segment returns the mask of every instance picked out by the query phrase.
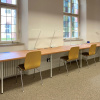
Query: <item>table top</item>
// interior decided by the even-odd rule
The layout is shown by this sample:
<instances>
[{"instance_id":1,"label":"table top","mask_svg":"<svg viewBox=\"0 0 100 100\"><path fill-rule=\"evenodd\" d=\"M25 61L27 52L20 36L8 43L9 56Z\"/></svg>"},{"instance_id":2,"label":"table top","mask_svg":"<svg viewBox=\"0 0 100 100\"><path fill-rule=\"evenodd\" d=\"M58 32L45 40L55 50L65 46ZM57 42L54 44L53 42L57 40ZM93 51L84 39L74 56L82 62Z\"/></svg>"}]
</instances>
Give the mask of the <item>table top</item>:
<instances>
[{"instance_id":1,"label":"table top","mask_svg":"<svg viewBox=\"0 0 100 100\"><path fill-rule=\"evenodd\" d=\"M41 51L41 55L46 55L58 53L65 52L69 51L71 47L74 47L79 46L80 50L85 49L86 49L90 48L91 44L96 44L98 48L99 46L100 48L100 42L96 42L98 43L89 43L77 45L65 46L61 46L52 48L38 49L36 49L40 51ZM29 52L36 51L36 50L20 50L22 51L8 52L4 52L0 53L0 62L8 61L13 60L21 59L25 58L27 53Z\"/></svg>"}]
</instances>

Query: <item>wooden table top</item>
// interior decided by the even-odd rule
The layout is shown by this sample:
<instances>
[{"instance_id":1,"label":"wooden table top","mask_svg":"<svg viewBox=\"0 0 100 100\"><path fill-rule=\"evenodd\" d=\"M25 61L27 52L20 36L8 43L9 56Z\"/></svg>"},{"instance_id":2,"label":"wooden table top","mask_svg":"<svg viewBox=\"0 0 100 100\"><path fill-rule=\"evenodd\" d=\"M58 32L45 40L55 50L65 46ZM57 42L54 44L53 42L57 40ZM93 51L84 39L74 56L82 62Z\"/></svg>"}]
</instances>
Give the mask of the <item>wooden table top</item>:
<instances>
[{"instance_id":1,"label":"wooden table top","mask_svg":"<svg viewBox=\"0 0 100 100\"><path fill-rule=\"evenodd\" d=\"M88 49L91 45L92 44L97 44L97 47L100 47L100 42L96 43L90 43L78 45L67 46L63 46L51 48L39 49L37 50L40 50L42 55L45 55L58 53L65 52L69 51L71 47L74 47L79 46L80 50L84 49ZM0 62L8 61L13 60L21 59L25 58L25 57L28 52L37 51L35 50L20 50L22 51L8 52L3 52L5 53L1 52L0 55Z\"/></svg>"}]
</instances>

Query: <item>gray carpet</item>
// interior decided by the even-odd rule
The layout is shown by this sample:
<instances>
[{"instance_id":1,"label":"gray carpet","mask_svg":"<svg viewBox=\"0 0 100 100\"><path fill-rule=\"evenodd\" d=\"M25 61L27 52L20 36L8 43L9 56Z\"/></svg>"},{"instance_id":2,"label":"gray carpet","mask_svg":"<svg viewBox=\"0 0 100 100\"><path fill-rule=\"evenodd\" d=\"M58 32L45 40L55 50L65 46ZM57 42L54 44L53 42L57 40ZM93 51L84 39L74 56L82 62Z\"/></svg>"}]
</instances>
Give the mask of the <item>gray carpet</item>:
<instances>
[{"instance_id":1,"label":"gray carpet","mask_svg":"<svg viewBox=\"0 0 100 100\"><path fill-rule=\"evenodd\" d=\"M18 84L16 85L15 77L7 79L4 80L4 94L0 94L0 100L100 100L100 61L99 63L97 58L96 61L97 59L96 67L95 65L93 61L94 60L89 61L89 65L87 68L85 60L83 66L80 70L80 72L79 73L75 62L74 61L70 67L69 65L69 75L67 76L66 72L65 67L61 67L61 71L59 73L58 68L54 69L53 70L53 78L50 78L50 71L48 71L42 72L43 80L43 87L41 84L40 78L38 72L35 76L35 80L33 77L33 75L28 75L30 76L24 75L23 80L24 78L24 93L20 90L22 90L21 85L20 77L18 77Z\"/></svg>"}]
</instances>

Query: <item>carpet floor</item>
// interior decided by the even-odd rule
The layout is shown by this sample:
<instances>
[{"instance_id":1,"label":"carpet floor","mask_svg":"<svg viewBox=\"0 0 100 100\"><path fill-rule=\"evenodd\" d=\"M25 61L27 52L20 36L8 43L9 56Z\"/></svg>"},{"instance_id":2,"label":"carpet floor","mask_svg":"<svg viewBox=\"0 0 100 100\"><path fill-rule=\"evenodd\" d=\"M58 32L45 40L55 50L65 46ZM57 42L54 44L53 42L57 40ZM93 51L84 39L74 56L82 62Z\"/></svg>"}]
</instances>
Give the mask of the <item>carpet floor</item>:
<instances>
[{"instance_id":1,"label":"carpet floor","mask_svg":"<svg viewBox=\"0 0 100 100\"><path fill-rule=\"evenodd\" d=\"M22 91L21 85L20 76L18 76L18 83L16 86L16 78L14 77L6 79L4 79L4 94L0 94L0 100L100 100L100 63L97 58L96 60L97 60L96 66L92 60L89 61L89 65L88 68L85 61L83 61L83 66L84 67L80 68L80 73L79 70L78 70L75 62L73 62L71 66L68 64L69 73L67 77L67 75L66 70L64 66L61 67L61 71L59 72L58 68L53 69L53 76L54 77L50 78L50 70L42 72L43 82L43 86L41 85L40 76L39 78L39 73L35 74L35 78L34 79L33 75L25 75L23 76L24 86L24 94Z\"/></svg>"}]
</instances>

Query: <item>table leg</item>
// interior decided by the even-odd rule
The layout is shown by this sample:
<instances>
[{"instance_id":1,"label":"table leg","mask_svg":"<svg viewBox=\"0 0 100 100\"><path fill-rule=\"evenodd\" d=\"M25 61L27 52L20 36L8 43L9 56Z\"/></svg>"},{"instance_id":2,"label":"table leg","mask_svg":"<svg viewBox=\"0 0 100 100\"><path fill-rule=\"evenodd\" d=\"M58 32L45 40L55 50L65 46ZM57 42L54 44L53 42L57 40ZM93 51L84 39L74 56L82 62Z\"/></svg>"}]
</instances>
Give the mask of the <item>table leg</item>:
<instances>
[{"instance_id":1,"label":"table leg","mask_svg":"<svg viewBox=\"0 0 100 100\"><path fill-rule=\"evenodd\" d=\"M3 62L0 62L1 72L1 92L3 95Z\"/></svg>"},{"instance_id":2,"label":"table leg","mask_svg":"<svg viewBox=\"0 0 100 100\"><path fill-rule=\"evenodd\" d=\"M82 50L80 50L80 68L82 68Z\"/></svg>"},{"instance_id":3,"label":"table leg","mask_svg":"<svg viewBox=\"0 0 100 100\"><path fill-rule=\"evenodd\" d=\"M52 79L52 53L51 56L51 71L50 76Z\"/></svg>"}]
</instances>

